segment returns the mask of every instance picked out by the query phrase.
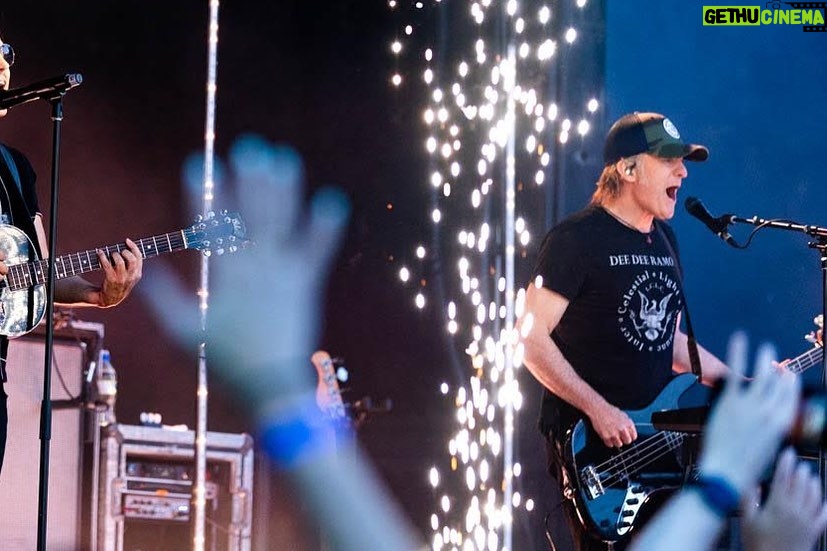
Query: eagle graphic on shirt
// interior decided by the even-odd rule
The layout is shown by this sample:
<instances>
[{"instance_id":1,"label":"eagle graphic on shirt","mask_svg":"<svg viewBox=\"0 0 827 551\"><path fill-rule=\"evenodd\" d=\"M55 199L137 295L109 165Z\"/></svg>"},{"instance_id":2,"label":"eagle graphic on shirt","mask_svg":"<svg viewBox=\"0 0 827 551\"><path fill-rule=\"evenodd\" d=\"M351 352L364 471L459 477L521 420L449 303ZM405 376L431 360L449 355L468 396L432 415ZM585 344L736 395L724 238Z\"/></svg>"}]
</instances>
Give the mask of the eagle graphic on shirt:
<instances>
[{"instance_id":1,"label":"eagle graphic on shirt","mask_svg":"<svg viewBox=\"0 0 827 551\"><path fill-rule=\"evenodd\" d=\"M657 271L647 271L637 277L622 298L622 302L617 312L620 332L626 341L640 351L661 351L670 346L673 340L675 323L681 307L680 288L668 273Z\"/></svg>"},{"instance_id":2,"label":"eagle graphic on shirt","mask_svg":"<svg viewBox=\"0 0 827 551\"><path fill-rule=\"evenodd\" d=\"M667 313L667 307L674 293L671 293L659 300L649 298L639 291L638 292L641 301L637 322L633 317L632 322L639 336L644 337L650 341L655 341L662 337L671 320L673 313Z\"/></svg>"}]
</instances>

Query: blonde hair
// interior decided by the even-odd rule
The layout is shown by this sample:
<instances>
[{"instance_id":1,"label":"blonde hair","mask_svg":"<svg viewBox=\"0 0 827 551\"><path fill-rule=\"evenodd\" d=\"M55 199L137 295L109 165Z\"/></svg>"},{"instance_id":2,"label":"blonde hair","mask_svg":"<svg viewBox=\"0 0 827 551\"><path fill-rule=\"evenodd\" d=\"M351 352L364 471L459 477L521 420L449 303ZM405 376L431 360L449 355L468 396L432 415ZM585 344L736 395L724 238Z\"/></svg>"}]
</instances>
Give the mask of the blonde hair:
<instances>
[{"instance_id":1,"label":"blonde hair","mask_svg":"<svg viewBox=\"0 0 827 551\"><path fill-rule=\"evenodd\" d=\"M616 167L613 163L612 165L605 166L596 184L597 188L594 192L591 198L591 204L596 205L603 205L607 200L617 198L620 194L623 183Z\"/></svg>"},{"instance_id":2,"label":"blonde hair","mask_svg":"<svg viewBox=\"0 0 827 551\"><path fill-rule=\"evenodd\" d=\"M617 162L609 165L605 166L596 184L597 188L592 195L591 200L591 205L603 205L609 200L619 197L624 183L617 167ZM638 156L636 155L624 159L627 169L638 167Z\"/></svg>"}]
</instances>

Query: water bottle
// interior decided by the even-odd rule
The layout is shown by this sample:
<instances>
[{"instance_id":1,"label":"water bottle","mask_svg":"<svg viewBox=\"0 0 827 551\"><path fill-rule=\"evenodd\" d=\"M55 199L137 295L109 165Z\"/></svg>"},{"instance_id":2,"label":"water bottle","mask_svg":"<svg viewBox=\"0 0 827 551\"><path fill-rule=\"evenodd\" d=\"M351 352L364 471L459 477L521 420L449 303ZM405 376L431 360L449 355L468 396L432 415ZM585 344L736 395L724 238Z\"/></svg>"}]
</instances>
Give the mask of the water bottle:
<instances>
[{"instance_id":1,"label":"water bottle","mask_svg":"<svg viewBox=\"0 0 827 551\"><path fill-rule=\"evenodd\" d=\"M97 381L98 397L101 402L106 405L106 410L103 414L101 420L101 425L107 425L115 422L115 403L117 395L117 374L114 367L111 363L109 350L103 349L100 353L98 376Z\"/></svg>"}]
</instances>

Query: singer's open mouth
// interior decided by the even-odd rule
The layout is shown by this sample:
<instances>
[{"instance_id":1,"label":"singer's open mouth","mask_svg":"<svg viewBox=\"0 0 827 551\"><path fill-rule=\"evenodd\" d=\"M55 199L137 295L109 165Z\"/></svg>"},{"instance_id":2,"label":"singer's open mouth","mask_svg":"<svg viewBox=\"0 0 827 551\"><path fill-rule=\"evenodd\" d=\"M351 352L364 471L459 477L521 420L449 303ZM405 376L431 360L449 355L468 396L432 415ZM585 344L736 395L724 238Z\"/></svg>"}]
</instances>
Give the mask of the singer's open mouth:
<instances>
[{"instance_id":1,"label":"singer's open mouth","mask_svg":"<svg viewBox=\"0 0 827 551\"><path fill-rule=\"evenodd\" d=\"M679 188L678 186L673 186L666 189L667 196L668 195L672 200L676 200L677 192Z\"/></svg>"}]
</instances>

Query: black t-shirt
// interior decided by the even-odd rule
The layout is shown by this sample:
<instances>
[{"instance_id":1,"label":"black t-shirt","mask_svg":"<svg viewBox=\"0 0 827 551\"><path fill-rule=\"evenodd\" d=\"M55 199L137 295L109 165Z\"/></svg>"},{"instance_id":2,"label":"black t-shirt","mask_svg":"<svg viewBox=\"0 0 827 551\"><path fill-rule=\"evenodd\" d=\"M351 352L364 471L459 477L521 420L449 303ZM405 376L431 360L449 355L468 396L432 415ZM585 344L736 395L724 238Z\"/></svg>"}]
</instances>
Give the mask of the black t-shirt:
<instances>
[{"instance_id":1,"label":"black t-shirt","mask_svg":"<svg viewBox=\"0 0 827 551\"><path fill-rule=\"evenodd\" d=\"M570 301L567 309L551 337L578 374L612 404L623 409L640 409L646 407L670 380L676 323L683 304L683 296L674 234L667 224L657 221L655 231L645 234L624 225L600 207L591 206L565 220L550 231L543 243L533 279L542 276L542 285L558 293ZM564 430L581 414L546 390L541 411L540 428L546 435L551 427Z\"/></svg>"},{"instance_id":2,"label":"black t-shirt","mask_svg":"<svg viewBox=\"0 0 827 551\"><path fill-rule=\"evenodd\" d=\"M13 148L5 146L13 158L20 181L19 193L22 193L22 197L25 207L21 206L16 199L21 196L14 197L12 186L17 188L17 184L3 157L0 155L0 204L4 213L11 211L13 219L9 221L27 233L34 243L37 243L37 236L29 234L33 231L31 219L39 212L39 208L36 185L36 174L31 164L24 154ZM8 196L3 190L4 186L8 188ZM10 198L11 206L7 204Z\"/></svg>"}]
</instances>

